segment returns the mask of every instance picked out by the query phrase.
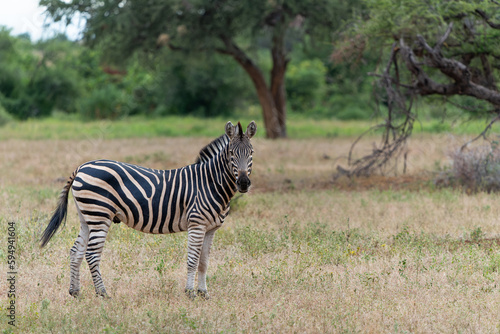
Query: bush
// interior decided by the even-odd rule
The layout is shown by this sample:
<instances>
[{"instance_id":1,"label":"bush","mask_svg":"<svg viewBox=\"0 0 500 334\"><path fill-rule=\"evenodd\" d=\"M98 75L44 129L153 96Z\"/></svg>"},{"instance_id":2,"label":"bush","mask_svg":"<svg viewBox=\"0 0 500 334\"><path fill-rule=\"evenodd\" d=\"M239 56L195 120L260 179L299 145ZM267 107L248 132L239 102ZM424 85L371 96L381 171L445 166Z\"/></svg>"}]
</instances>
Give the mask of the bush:
<instances>
[{"instance_id":1,"label":"bush","mask_svg":"<svg viewBox=\"0 0 500 334\"><path fill-rule=\"evenodd\" d=\"M200 54L195 56L178 53L173 53L168 56L168 63L162 64L160 70L157 74L157 83L153 89L158 101L155 114L162 116L167 115L190 115L208 117L231 114L249 98L254 92L248 77L236 63L224 56Z\"/></svg>"},{"instance_id":2,"label":"bush","mask_svg":"<svg viewBox=\"0 0 500 334\"><path fill-rule=\"evenodd\" d=\"M9 97L13 95L15 91L16 87L18 87L21 83L20 76L18 72L4 64L0 64L0 93L4 95L5 97Z\"/></svg>"},{"instance_id":3,"label":"bush","mask_svg":"<svg viewBox=\"0 0 500 334\"><path fill-rule=\"evenodd\" d=\"M74 102L79 95L78 85L74 76L69 74L69 71L61 68L48 68L34 78L34 80L28 85L26 90L28 95L32 97L35 105L39 111L39 114L34 116L47 116L51 114L54 108L58 108L67 112L76 112Z\"/></svg>"},{"instance_id":4,"label":"bush","mask_svg":"<svg viewBox=\"0 0 500 334\"><path fill-rule=\"evenodd\" d=\"M0 127L3 126L9 122L13 119L11 115L6 111L4 107L0 104Z\"/></svg>"},{"instance_id":5,"label":"bush","mask_svg":"<svg viewBox=\"0 0 500 334\"><path fill-rule=\"evenodd\" d=\"M114 85L109 84L100 89L95 89L90 96L83 98L79 101L79 110L83 118L92 120L93 119L116 119L130 114L130 112L133 108L133 101L128 95Z\"/></svg>"},{"instance_id":6,"label":"bush","mask_svg":"<svg viewBox=\"0 0 500 334\"><path fill-rule=\"evenodd\" d=\"M75 111L74 102L75 97L79 95L79 91L75 82L67 75L67 71L56 69L41 69L39 74L27 82L22 81L19 74L0 65L0 101L8 112L15 117L22 120L34 117L41 117L50 115L54 108L58 108L69 112Z\"/></svg>"},{"instance_id":7,"label":"bush","mask_svg":"<svg viewBox=\"0 0 500 334\"><path fill-rule=\"evenodd\" d=\"M447 172L442 172L436 182L438 184L443 184L452 186L456 185L464 187L467 191L474 192L480 191L495 192L500 191L500 148L497 141L489 145L483 145L464 150L458 149L452 152L450 156L453 162L452 168Z\"/></svg>"},{"instance_id":8,"label":"bush","mask_svg":"<svg viewBox=\"0 0 500 334\"><path fill-rule=\"evenodd\" d=\"M304 60L296 65L290 64L286 74L286 91L288 99L288 102L293 110L297 112L309 111L319 102L320 98L324 96L326 84L325 81L326 68L318 58L313 60Z\"/></svg>"},{"instance_id":9,"label":"bush","mask_svg":"<svg viewBox=\"0 0 500 334\"><path fill-rule=\"evenodd\" d=\"M351 107L353 108L347 108L335 114L336 119L345 121L346 120L365 120L370 118L373 113L371 110L367 109L362 109L356 106Z\"/></svg>"},{"instance_id":10,"label":"bush","mask_svg":"<svg viewBox=\"0 0 500 334\"><path fill-rule=\"evenodd\" d=\"M328 102L332 107L332 116L340 120L359 120L368 119L374 115L374 108L373 108L370 94L355 91L349 92L346 90L343 94L337 93L331 96Z\"/></svg>"},{"instance_id":11,"label":"bush","mask_svg":"<svg viewBox=\"0 0 500 334\"><path fill-rule=\"evenodd\" d=\"M36 105L34 99L23 91L19 96L9 98L2 96L0 101L3 105L9 114L10 114L18 119L24 120L30 117L35 117L40 114L39 110Z\"/></svg>"}]
</instances>

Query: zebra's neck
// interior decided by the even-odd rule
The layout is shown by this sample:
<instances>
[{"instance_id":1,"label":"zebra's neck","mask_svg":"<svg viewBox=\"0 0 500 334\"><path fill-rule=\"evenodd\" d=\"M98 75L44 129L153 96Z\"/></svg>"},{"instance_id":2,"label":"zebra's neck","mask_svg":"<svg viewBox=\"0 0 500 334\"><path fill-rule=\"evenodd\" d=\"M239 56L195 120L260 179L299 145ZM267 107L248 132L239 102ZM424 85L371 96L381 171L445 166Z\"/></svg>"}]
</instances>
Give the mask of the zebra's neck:
<instances>
[{"instance_id":1,"label":"zebra's neck","mask_svg":"<svg viewBox=\"0 0 500 334\"><path fill-rule=\"evenodd\" d=\"M225 135L218 138L201 150L199 156L196 161L196 164L200 166L200 168L205 170L206 175L209 175L210 182L213 182L213 189L224 195L225 200L229 203L230 199L234 196L237 191L236 178L232 171L229 147L229 138Z\"/></svg>"},{"instance_id":2,"label":"zebra's neck","mask_svg":"<svg viewBox=\"0 0 500 334\"><path fill-rule=\"evenodd\" d=\"M208 162L228 147L230 141L228 136L225 134L217 138L200 150L200 151L195 163L199 164Z\"/></svg>"}]
</instances>

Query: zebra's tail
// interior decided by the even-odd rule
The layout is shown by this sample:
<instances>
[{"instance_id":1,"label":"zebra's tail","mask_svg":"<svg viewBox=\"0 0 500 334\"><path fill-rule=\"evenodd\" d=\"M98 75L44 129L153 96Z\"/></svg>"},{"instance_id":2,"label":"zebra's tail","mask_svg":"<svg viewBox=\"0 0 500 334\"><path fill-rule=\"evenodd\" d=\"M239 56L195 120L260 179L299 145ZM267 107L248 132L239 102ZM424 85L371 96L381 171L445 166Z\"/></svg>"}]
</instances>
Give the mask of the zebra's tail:
<instances>
[{"instance_id":1,"label":"zebra's tail","mask_svg":"<svg viewBox=\"0 0 500 334\"><path fill-rule=\"evenodd\" d=\"M51 219L48 225L42 235L40 239L40 247L43 248L53 236L56 232L62 223L65 219L67 214L67 206L69 191L74 180L76 176L78 169L73 172L73 173L68 180L60 195L57 207L53 214Z\"/></svg>"}]
</instances>

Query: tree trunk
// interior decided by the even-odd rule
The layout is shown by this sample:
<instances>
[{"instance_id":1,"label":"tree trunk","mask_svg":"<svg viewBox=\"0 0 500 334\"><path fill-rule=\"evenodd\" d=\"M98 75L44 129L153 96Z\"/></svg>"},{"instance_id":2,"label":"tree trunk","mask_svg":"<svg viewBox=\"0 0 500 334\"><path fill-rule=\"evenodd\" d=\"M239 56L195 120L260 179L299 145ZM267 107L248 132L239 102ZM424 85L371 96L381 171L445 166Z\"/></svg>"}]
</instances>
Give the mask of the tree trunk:
<instances>
[{"instance_id":1,"label":"tree trunk","mask_svg":"<svg viewBox=\"0 0 500 334\"><path fill-rule=\"evenodd\" d=\"M264 77L259 69L255 66L256 67L244 67L247 72L250 76L252 80L257 91L258 97L263 111L263 115L264 125L266 129L266 137L268 138L275 139L281 137L283 137L278 115L278 111L273 96L267 87Z\"/></svg>"},{"instance_id":2,"label":"tree trunk","mask_svg":"<svg viewBox=\"0 0 500 334\"><path fill-rule=\"evenodd\" d=\"M225 43L226 48L216 50L220 53L230 55L239 63L251 78L257 93L263 112L264 126L266 130L266 137L273 139L286 137L286 129L285 125L286 117L285 105L284 84L276 85L277 88L282 88L276 90L276 96L268 87L261 71L257 65L231 40L225 36L221 36L221 40ZM284 78L284 73L286 66L286 61L284 64L282 78ZM273 78L271 81L274 82Z\"/></svg>"},{"instance_id":3,"label":"tree trunk","mask_svg":"<svg viewBox=\"0 0 500 334\"><path fill-rule=\"evenodd\" d=\"M286 120L286 102L285 79L286 68L289 61L286 57L286 53L284 44L284 40L287 22L286 23L285 15L281 14L278 21L274 27L273 33L271 54L272 56L273 66L270 79L271 85L271 92L276 106L278 122L280 127L280 137L287 137Z\"/></svg>"}]
</instances>

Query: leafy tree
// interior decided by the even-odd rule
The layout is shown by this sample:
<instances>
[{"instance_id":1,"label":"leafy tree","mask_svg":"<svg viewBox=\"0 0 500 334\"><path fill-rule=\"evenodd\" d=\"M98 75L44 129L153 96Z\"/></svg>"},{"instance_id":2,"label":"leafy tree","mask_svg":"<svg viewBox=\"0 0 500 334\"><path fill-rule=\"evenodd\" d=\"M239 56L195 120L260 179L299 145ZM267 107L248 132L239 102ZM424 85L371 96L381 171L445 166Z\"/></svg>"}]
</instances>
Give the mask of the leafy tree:
<instances>
[{"instance_id":1,"label":"leafy tree","mask_svg":"<svg viewBox=\"0 0 500 334\"><path fill-rule=\"evenodd\" d=\"M302 109L309 109L314 106L319 99L325 95L325 82L326 68L319 59L315 59L311 60L304 60L296 65L292 64L290 66L286 76L287 84L286 90L292 109L298 111Z\"/></svg>"},{"instance_id":2,"label":"leafy tree","mask_svg":"<svg viewBox=\"0 0 500 334\"><path fill-rule=\"evenodd\" d=\"M50 114L55 107L71 111L74 107L73 103L79 94L78 84L75 80L76 73L71 66L66 66L73 57L74 53L73 43L60 36L45 42L32 43L27 36L15 37L10 36L10 30L0 28L0 104L12 115L20 119L25 119L30 117L45 116Z\"/></svg>"},{"instance_id":3,"label":"leafy tree","mask_svg":"<svg viewBox=\"0 0 500 334\"><path fill-rule=\"evenodd\" d=\"M226 57L216 54L186 54L182 52L178 52L165 57L157 66L158 70L154 77L156 85L152 87L153 93L157 98L159 107L154 113L159 114L184 114L188 112L194 115L208 117L220 115L229 115L234 112L234 108L241 105L242 102L255 97L249 96L248 91L252 89L241 68L235 63L227 63Z\"/></svg>"},{"instance_id":4,"label":"leafy tree","mask_svg":"<svg viewBox=\"0 0 500 334\"><path fill-rule=\"evenodd\" d=\"M500 119L500 95L498 83L500 76L500 3L496 1L474 0L366 0L367 10L359 15L343 32L342 37L337 44L333 56L338 59L354 59L369 54L382 54L380 65L372 74L380 79L378 92L386 118L385 123L375 128L385 128L385 133L382 142L370 155L351 163L351 174L366 174L384 165L393 154L400 152L411 132L417 115L412 106L416 98L439 96L445 102L457 107L461 107L470 115L495 115L494 121ZM447 108L442 108L444 118Z\"/></svg>"},{"instance_id":5,"label":"leafy tree","mask_svg":"<svg viewBox=\"0 0 500 334\"><path fill-rule=\"evenodd\" d=\"M191 53L214 52L231 57L244 69L251 79L262 107L264 123L268 138L286 137L286 108L285 75L289 61L290 50L295 43L305 40L303 36L311 36L310 40L328 37L332 30L336 28L350 12L352 6L359 2L352 2L348 5L339 0L280 0L276 1L260 0L250 1L228 0L151 0L147 1L129 0L74 0L69 2L58 0L41 0L40 4L47 7L47 11L54 21L65 20L69 23L75 15L81 15L87 20L83 39L90 45L98 45L104 49L109 59L115 62L121 61L136 51L144 51L145 55L156 54L163 46L167 46L172 50ZM264 47L270 50L272 62L269 81L265 77L257 61L256 52L257 47Z\"/></svg>"}]
</instances>

